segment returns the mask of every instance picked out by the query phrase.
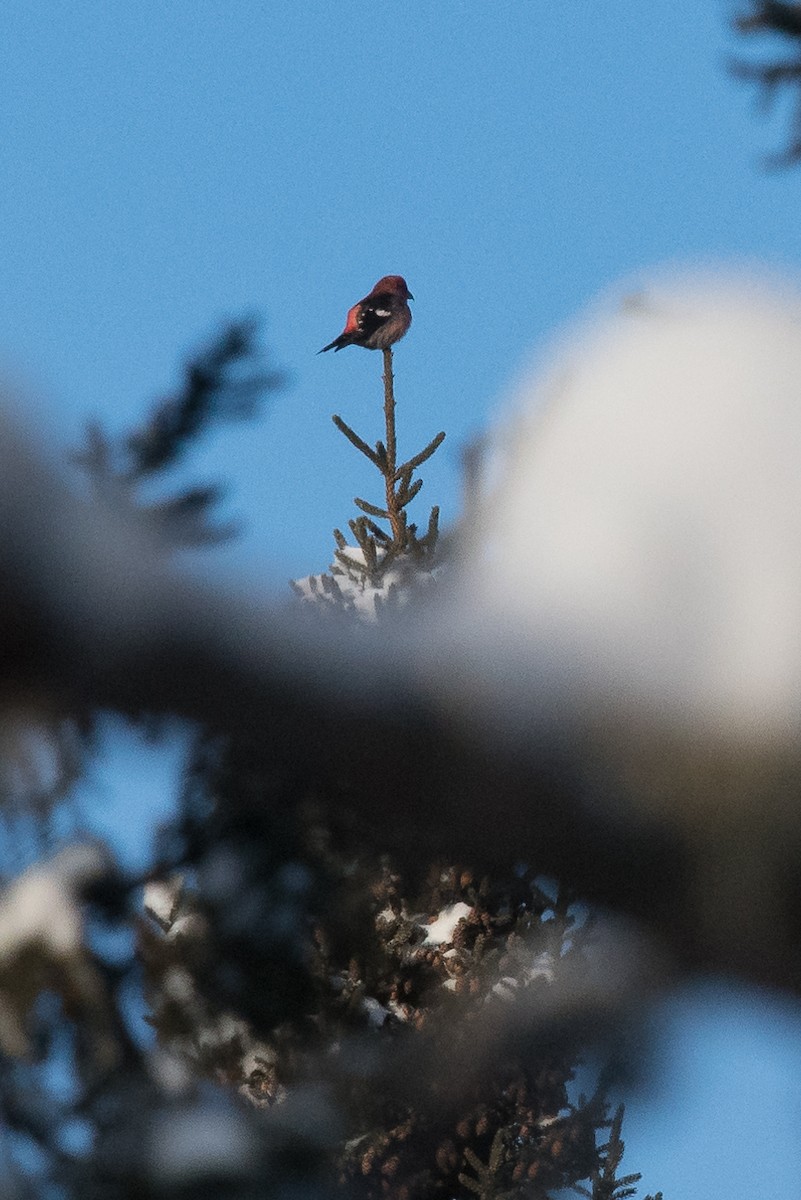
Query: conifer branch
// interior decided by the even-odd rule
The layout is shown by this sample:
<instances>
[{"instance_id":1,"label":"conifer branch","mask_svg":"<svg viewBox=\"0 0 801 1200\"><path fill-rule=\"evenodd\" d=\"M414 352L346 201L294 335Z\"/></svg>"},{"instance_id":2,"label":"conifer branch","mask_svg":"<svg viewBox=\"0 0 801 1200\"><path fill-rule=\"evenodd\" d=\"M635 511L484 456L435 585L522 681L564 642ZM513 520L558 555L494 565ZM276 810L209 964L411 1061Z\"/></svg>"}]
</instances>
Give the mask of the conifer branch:
<instances>
[{"instance_id":1,"label":"conifer branch","mask_svg":"<svg viewBox=\"0 0 801 1200\"><path fill-rule=\"evenodd\" d=\"M344 551L336 550L335 557L338 563L345 567L350 571L359 574L364 573L366 569L366 564L359 562L352 558Z\"/></svg>"},{"instance_id":2,"label":"conifer branch","mask_svg":"<svg viewBox=\"0 0 801 1200\"><path fill-rule=\"evenodd\" d=\"M801 159L801 9L798 4L789 0L752 0L751 12L734 18L733 26L742 35L765 34L784 39L784 43L791 51L791 58L769 63L759 63L736 61L730 64L731 73L747 81L756 83L760 90L763 106L767 107L779 91L789 93L792 98L791 129L789 144L785 150L766 159L766 166L783 167L797 164Z\"/></svg>"},{"instance_id":3,"label":"conifer branch","mask_svg":"<svg viewBox=\"0 0 801 1200\"><path fill-rule=\"evenodd\" d=\"M398 498L400 507L406 507L415 497L419 492L423 484L423 479L419 479L414 482L410 488L398 492Z\"/></svg>"},{"instance_id":4,"label":"conifer branch","mask_svg":"<svg viewBox=\"0 0 801 1200\"><path fill-rule=\"evenodd\" d=\"M335 414L331 418L335 425L360 452L362 452L380 471L382 468L381 459L376 451L372 450L370 446L360 438L352 428L346 424L342 418Z\"/></svg>"},{"instance_id":5,"label":"conifer branch","mask_svg":"<svg viewBox=\"0 0 801 1200\"><path fill-rule=\"evenodd\" d=\"M388 534L371 520L365 518L365 527L380 543L390 543L390 539Z\"/></svg>"},{"instance_id":6,"label":"conifer branch","mask_svg":"<svg viewBox=\"0 0 801 1200\"><path fill-rule=\"evenodd\" d=\"M499 1129L494 1136L490 1151L488 1163L484 1164L472 1148L468 1146L464 1148L464 1156L468 1164L476 1173L476 1179L464 1173L459 1173L458 1181L482 1200L492 1200L496 1197L500 1200L498 1188L498 1176L504 1161L504 1141L503 1130Z\"/></svg>"},{"instance_id":7,"label":"conifer branch","mask_svg":"<svg viewBox=\"0 0 801 1200\"><path fill-rule=\"evenodd\" d=\"M396 455L395 399L394 392L393 355L391 348L382 350L383 358L384 408L386 432L386 448L387 462L394 474Z\"/></svg>"},{"instance_id":8,"label":"conifer branch","mask_svg":"<svg viewBox=\"0 0 801 1200\"><path fill-rule=\"evenodd\" d=\"M435 452L444 440L446 435L444 431L440 431L423 450L418 453L397 469L395 479L399 478L402 473L408 472L410 473L430 458Z\"/></svg>"},{"instance_id":9,"label":"conifer branch","mask_svg":"<svg viewBox=\"0 0 801 1200\"><path fill-rule=\"evenodd\" d=\"M358 497L354 497L354 504L365 513L371 516L381 519L388 519L389 513L385 510Z\"/></svg>"},{"instance_id":10,"label":"conifer branch","mask_svg":"<svg viewBox=\"0 0 801 1200\"><path fill-rule=\"evenodd\" d=\"M254 321L247 320L229 324L185 366L181 386L154 404L145 420L129 431L112 439L96 421L89 424L84 448L69 457L88 475L98 494L119 511L130 511L155 532L166 547L213 545L229 540L237 530L235 524L216 524L212 518L226 492L217 484L200 484L150 500L142 499L141 486L164 478L170 470L183 461L196 444L216 426L252 417L266 395L283 385L281 372L266 368Z\"/></svg>"},{"instance_id":11,"label":"conifer branch","mask_svg":"<svg viewBox=\"0 0 801 1200\"><path fill-rule=\"evenodd\" d=\"M427 533L423 540L428 546L433 547L438 535L438 531L439 515L440 511L439 506L434 506L431 511L429 521Z\"/></svg>"},{"instance_id":12,"label":"conifer branch","mask_svg":"<svg viewBox=\"0 0 801 1200\"><path fill-rule=\"evenodd\" d=\"M384 386L384 409L386 432L386 460L385 473L386 493L386 506L393 537L393 542L399 546L403 545L405 540L405 517L402 512L394 486L396 477L396 435L393 360L392 348L382 350L384 366L383 378Z\"/></svg>"},{"instance_id":13,"label":"conifer branch","mask_svg":"<svg viewBox=\"0 0 801 1200\"><path fill-rule=\"evenodd\" d=\"M610 1124L610 1131L607 1143L599 1148L600 1156L598 1165L590 1177L591 1187L574 1186L575 1191L591 1200L629 1200L636 1195L637 1185L641 1178L641 1173L634 1173L618 1176L617 1171L624 1154L624 1143L621 1135L624 1112L622 1103L617 1109L615 1115Z\"/></svg>"},{"instance_id":14,"label":"conifer branch","mask_svg":"<svg viewBox=\"0 0 801 1200\"><path fill-rule=\"evenodd\" d=\"M391 563L405 554L418 566L433 558L438 532L438 509L431 512L426 537L418 538L416 525L409 522L406 510L422 489L423 479L412 479L415 468L430 458L445 437L444 433L437 434L422 451L398 466L393 364L392 349L383 352L384 440L377 439L374 449L337 414L332 417L333 422L354 446L378 468L384 481L384 505L356 496L353 502L363 515L348 524L365 559L359 564L341 531L335 531L336 560L349 575L368 579L379 587ZM389 526L389 533L379 526L376 521L386 521Z\"/></svg>"}]
</instances>

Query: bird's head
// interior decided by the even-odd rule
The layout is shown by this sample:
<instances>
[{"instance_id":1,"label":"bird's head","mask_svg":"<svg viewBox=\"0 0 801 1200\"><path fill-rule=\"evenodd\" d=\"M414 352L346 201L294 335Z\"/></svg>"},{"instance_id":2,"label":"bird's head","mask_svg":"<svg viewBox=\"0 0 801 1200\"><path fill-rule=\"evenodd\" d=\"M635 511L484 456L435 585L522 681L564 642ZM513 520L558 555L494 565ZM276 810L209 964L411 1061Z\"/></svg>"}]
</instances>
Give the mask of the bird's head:
<instances>
[{"instance_id":1,"label":"bird's head","mask_svg":"<svg viewBox=\"0 0 801 1200\"><path fill-rule=\"evenodd\" d=\"M409 290L406 281L402 276L396 275L389 275L382 278L378 281L373 289L374 293L383 291L393 293L404 299L415 299Z\"/></svg>"}]
</instances>

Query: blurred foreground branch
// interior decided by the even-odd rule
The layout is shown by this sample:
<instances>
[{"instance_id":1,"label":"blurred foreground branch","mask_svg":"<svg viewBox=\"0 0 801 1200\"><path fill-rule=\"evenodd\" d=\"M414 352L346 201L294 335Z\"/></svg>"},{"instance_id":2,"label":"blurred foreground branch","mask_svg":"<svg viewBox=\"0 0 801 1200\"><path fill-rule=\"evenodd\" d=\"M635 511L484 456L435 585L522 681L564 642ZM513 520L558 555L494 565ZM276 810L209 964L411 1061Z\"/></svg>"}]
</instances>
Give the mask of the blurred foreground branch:
<instances>
[{"instance_id":1,"label":"blurred foreground branch","mask_svg":"<svg viewBox=\"0 0 801 1200\"><path fill-rule=\"evenodd\" d=\"M779 35L791 51L790 57L775 62L757 63L738 60L730 66L736 76L757 85L763 105L767 107L774 101L779 93L788 92L794 97L794 109L789 143L784 151L769 158L768 164L772 166L794 165L801 157L801 5L790 0L752 0L750 11L738 17L734 23L734 28L744 35Z\"/></svg>"},{"instance_id":2,"label":"blurred foreground branch","mask_svg":"<svg viewBox=\"0 0 801 1200\"><path fill-rule=\"evenodd\" d=\"M192 486L155 501L143 502L139 494L145 484L163 476L186 459L187 453L215 424L251 418L265 395L279 388L284 381L280 372L265 365L254 321L240 321L227 325L215 339L185 365L182 386L153 406L146 420L137 428L116 439L110 438L97 420L88 426L85 449L73 455L73 461L85 471L100 495L110 505L134 513L155 532L165 546L214 544L229 539L236 530L212 523L213 510L224 495L219 484Z\"/></svg>"},{"instance_id":3,"label":"blurred foreground branch","mask_svg":"<svg viewBox=\"0 0 801 1200\"><path fill-rule=\"evenodd\" d=\"M587 803L580 746L564 728L527 744L482 737L450 716L430 682L436 672L430 644L418 655L414 630L402 626L396 642L365 629L337 634L296 612L272 608L184 580L166 563L157 542L125 515L76 499L5 414L0 441L0 609L5 635L1 687L6 706L31 696L43 711L72 715L106 709L133 717L159 715L185 718L214 733L252 741L252 753L273 772L290 772L298 793L325 785L369 829L381 826L381 845L413 870L419 859L418 825L424 821L430 842L480 866L530 858L588 898L643 922L683 967L734 970L749 978L793 988L801 987L796 928L777 924L757 956L736 949L732 939L711 933L698 912L705 899L687 832L662 815L653 820L632 808L615 810L613 797L605 793L603 803ZM368 666L379 654L387 669L378 676ZM451 661L440 663L441 679L453 679ZM761 897L750 893L749 905L758 913ZM765 895L768 913L774 913L774 897ZM670 880L670 886L654 888L653 879ZM726 871L726 846L717 870Z\"/></svg>"}]
</instances>

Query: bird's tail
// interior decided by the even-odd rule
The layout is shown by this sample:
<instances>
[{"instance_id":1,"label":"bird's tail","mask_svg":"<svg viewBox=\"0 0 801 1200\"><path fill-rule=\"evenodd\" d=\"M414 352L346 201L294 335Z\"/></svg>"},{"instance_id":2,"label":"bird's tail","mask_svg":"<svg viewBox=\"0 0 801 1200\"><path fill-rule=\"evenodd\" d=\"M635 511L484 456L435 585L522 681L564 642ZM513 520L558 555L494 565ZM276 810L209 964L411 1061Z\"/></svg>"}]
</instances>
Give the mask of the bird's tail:
<instances>
[{"instance_id":1,"label":"bird's tail","mask_svg":"<svg viewBox=\"0 0 801 1200\"><path fill-rule=\"evenodd\" d=\"M338 351L351 343L351 338L346 336L345 334L341 334L340 336L317 352L318 354L333 350Z\"/></svg>"}]
</instances>

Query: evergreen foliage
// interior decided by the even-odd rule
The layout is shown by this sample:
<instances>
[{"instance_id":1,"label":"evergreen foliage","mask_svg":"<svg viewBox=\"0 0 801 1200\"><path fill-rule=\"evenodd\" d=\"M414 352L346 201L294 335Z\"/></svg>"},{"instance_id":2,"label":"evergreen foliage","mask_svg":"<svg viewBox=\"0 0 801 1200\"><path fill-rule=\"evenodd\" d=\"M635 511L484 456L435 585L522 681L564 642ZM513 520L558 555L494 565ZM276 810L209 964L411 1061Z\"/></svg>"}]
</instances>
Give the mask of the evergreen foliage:
<instances>
[{"instance_id":1,"label":"evergreen foliage","mask_svg":"<svg viewBox=\"0 0 801 1200\"><path fill-rule=\"evenodd\" d=\"M736 30L747 35L777 35L791 50L790 56L777 62L761 63L738 61L731 66L737 76L758 85L764 107L768 107L781 91L789 93L794 99L791 133L786 150L769 157L768 164L772 166L786 166L796 164L801 158L801 6L794 0L752 0L750 11L738 17L734 22Z\"/></svg>"},{"instance_id":2,"label":"evergreen foliage","mask_svg":"<svg viewBox=\"0 0 801 1200\"><path fill-rule=\"evenodd\" d=\"M423 449L398 465L397 458L396 407L394 391L393 354L391 348L383 350L384 417L385 435L373 448L338 415L332 417L334 424L348 440L380 473L384 487L383 504L377 504L359 497L353 499L361 514L348 522L353 542L349 543L341 529L334 529L335 555L330 572L293 582L293 589L301 598L325 605L341 614L380 616L388 604L391 610L402 594L405 598L422 583L429 582L441 558L439 543L439 507L431 508L425 533L419 536L416 524L409 522L407 508L422 489L423 479L412 476L436 451L445 439L445 432L438 432Z\"/></svg>"},{"instance_id":3,"label":"evergreen foliage","mask_svg":"<svg viewBox=\"0 0 801 1200\"><path fill-rule=\"evenodd\" d=\"M397 463L396 414L392 349L382 350L384 365L384 397L385 441L378 441L374 451L337 414L332 418L336 426L351 442L381 473L385 487L385 505L381 507L357 497L353 502L368 517L388 522L390 529L389 535L370 521L351 522L350 526L364 555L370 577L380 578L394 559L403 554L408 554L418 563L433 555L437 543L438 508L432 509L426 535L418 539L416 527L408 523L406 509L421 489L423 481L419 478L412 483L413 473L434 454L445 438L445 432L439 432L423 449L401 464ZM343 536L336 530L338 560L349 567Z\"/></svg>"},{"instance_id":4,"label":"evergreen foliage","mask_svg":"<svg viewBox=\"0 0 801 1200\"><path fill-rule=\"evenodd\" d=\"M209 545L227 540L236 533L235 526L214 524L213 512L225 495L219 484L194 485L152 502L140 501L138 494L144 485L182 463L193 446L217 424L253 417L264 395L282 386L282 373L265 365L257 340L257 325L249 319L227 325L200 353L186 364L181 388L156 403L142 425L112 440L96 420L88 426L85 447L72 458L86 473L105 501L137 513L160 540L171 546Z\"/></svg>"},{"instance_id":5,"label":"evergreen foliage","mask_svg":"<svg viewBox=\"0 0 801 1200\"><path fill-rule=\"evenodd\" d=\"M621 1108L610 1122L604 1091L573 1101L569 1088L584 1047L597 1044L600 1024L564 1007L571 980L588 972L594 952L593 922L571 889L540 879L533 864L489 874L449 857L420 827L418 867L401 872L385 852L382 829L354 819L343 760L287 754L278 713L271 724L242 723L225 733L198 725L175 820L166 827L140 903L142 879L124 875L100 846L73 847L23 874L0 897L0 1104L5 1124L3 1195L68 1200L247 1200L259 1198L398 1200L539 1198L586 1181L593 1196L630 1196L639 1176L619 1176ZM190 367L187 387L116 446L98 433L82 461L103 494L135 504L134 487L175 463L215 420L240 414L239 391L228 394L229 369L245 380L248 407L275 378L255 370L255 344L234 333L213 345L200 372ZM391 355L385 355L385 441L368 450L384 481L386 502L349 556L348 568L368 591L390 577L376 568L384 552L408 567L391 585L397 597L436 562L436 509L422 539L405 512L420 483L411 477L443 441L441 434L399 467L396 460ZM155 1047L136 1016L142 974ZM69 1087L52 1088L58 1072L69 1074Z\"/></svg>"},{"instance_id":6,"label":"evergreen foliage","mask_svg":"<svg viewBox=\"0 0 801 1200\"><path fill-rule=\"evenodd\" d=\"M590 916L577 921L576 897L560 886L553 896L531 870L510 864L505 875L477 877L471 867L434 859L418 884L403 878L385 855L373 860L341 845L337 852L327 829L328 869L355 890L344 909L354 912L370 897L370 927L360 929L359 952L354 952L353 931L343 945L319 919L315 924L318 1018L330 1041L341 1049L356 1036L373 1041L372 1056L393 1054L414 1064L415 1088L393 1071L388 1087L385 1066L336 1088L347 1097L348 1120L337 1162L347 1195L372 1200L429 1200L476 1195L485 1200L544 1196L570 1187L601 1200L621 1200L635 1194L640 1175L617 1176L622 1153L622 1105L610 1123L604 1091L572 1104L568 1090L587 1029L555 1030L517 1053L508 1049L498 1062L483 1062L480 1043L496 1020L503 1026L505 1008L540 1004L562 973L579 972L593 936ZM392 351L384 351L384 411L387 435L374 449L336 415L332 420L345 436L382 474L387 498L383 508L356 498L363 515L350 523L359 553L336 530L337 554L332 574L297 589L337 610L370 617L337 583L337 573L363 589L380 590L391 564L406 555L412 571L426 568L436 547L437 508L424 540L406 520L405 507L423 482L410 477L435 451L445 436L440 432L421 452L397 467ZM272 1086L296 1086L281 1049L273 1043L259 1061L269 1063ZM264 1078L262 1065L244 1087L257 1092ZM413 587L413 575L407 574L391 591ZM361 831L361 838L380 851L380 839ZM598 1144L602 1131L611 1126L608 1142ZM373 518L388 522L389 533L376 525Z\"/></svg>"}]
</instances>

